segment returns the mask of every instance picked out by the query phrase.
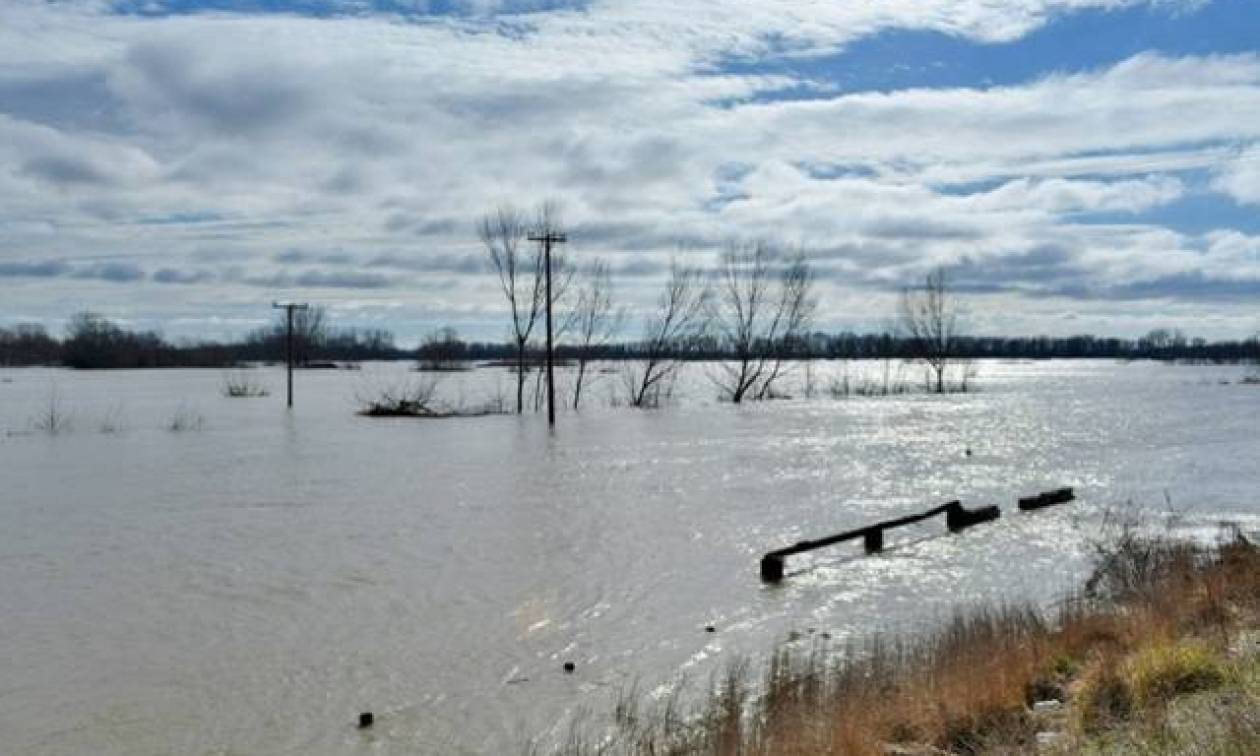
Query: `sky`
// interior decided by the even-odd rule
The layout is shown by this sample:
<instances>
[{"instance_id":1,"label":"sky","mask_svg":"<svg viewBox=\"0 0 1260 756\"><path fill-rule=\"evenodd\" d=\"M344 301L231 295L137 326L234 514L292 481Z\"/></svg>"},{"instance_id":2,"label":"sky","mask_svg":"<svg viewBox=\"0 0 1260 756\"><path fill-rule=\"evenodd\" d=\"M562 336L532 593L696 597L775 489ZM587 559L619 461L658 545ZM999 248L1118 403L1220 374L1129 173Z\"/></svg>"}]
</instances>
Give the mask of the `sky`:
<instances>
[{"instance_id":1,"label":"sky","mask_svg":"<svg viewBox=\"0 0 1260 756\"><path fill-rule=\"evenodd\" d=\"M271 320L275 299L324 304L336 325L391 329L405 345L446 324L472 339L497 340L507 335L506 308L475 231L477 218L499 206L557 202L569 234L568 253L581 267L603 259L614 271L615 299L637 318L651 309L671 260L711 267L726 244L757 239L804 252L817 274L818 329L882 330L893 321L898 293L941 265L949 271L972 334L1135 336L1163 326L1210 338L1239 338L1260 331L1260 1L1244 0L133 0L0 0L0 326L40 321L56 333L76 311L87 310L174 338L233 338Z\"/></svg>"}]
</instances>

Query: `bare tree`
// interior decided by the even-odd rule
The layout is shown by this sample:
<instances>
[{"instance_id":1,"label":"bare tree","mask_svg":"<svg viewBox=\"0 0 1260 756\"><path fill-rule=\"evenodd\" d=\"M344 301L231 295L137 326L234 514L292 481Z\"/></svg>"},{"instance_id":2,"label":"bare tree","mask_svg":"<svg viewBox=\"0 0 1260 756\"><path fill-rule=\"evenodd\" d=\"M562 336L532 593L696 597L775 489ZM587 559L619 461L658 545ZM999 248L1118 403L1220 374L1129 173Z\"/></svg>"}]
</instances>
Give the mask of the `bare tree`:
<instances>
[{"instance_id":1,"label":"bare tree","mask_svg":"<svg viewBox=\"0 0 1260 756\"><path fill-rule=\"evenodd\" d=\"M670 382L680 366L679 353L688 341L702 336L707 327L707 305L710 295L697 269L684 267L674 261L671 265L669 280L658 302L658 310L644 321L641 359L637 363L630 363L623 377L625 381L629 403L636 407L650 407L659 404L662 391Z\"/></svg>"},{"instance_id":2,"label":"bare tree","mask_svg":"<svg viewBox=\"0 0 1260 756\"><path fill-rule=\"evenodd\" d=\"M779 252L765 242L731 243L723 254L718 274L718 290L713 302L712 315L722 346L733 352L734 360L720 362L711 376L725 397L738 404L746 398L764 399L773 395L773 384L783 373L785 360L793 355L812 318L816 305L811 293L813 278L808 264L800 252L781 265Z\"/></svg>"},{"instance_id":3,"label":"bare tree","mask_svg":"<svg viewBox=\"0 0 1260 756\"><path fill-rule=\"evenodd\" d=\"M528 352L530 340L546 309L545 259L541 245L530 245L527 239L529 235L561 230L557 207L552 203L543 203L538 209L532 223L521 213L509 206L503 206L482 218L478 225L478 234L486 250L510 309L512 338L516 351L517 388L516 393L516 413L523 413ZM552 293L552 307L564 297L572 277L572 267L564 256L553 252L552 261L553 278Z\"/></svg>"},{"instance_id":4,"label":"bare tree","mask_svg":"<svg viewBox=\"0 0 1260 756\"><path fill-rule=\"evenodd\" d=\"M587 372L593 349L606 345L619 330L624 319L624 311L614 309L612 301L612 280L607 264L597 260L588 271L581 287L578 291L575 304L561 330L573 332L575 338L577 371L574 382L573 399L573 408L578 410L584 385L593 377Z\"/></svg>"},{"instance_id":5,"label":"bare tree","mask_svg":"<svg viewBox=\"0 0 1260 756\"><path fill-rule=\"evenodd\" d=\"M294 360L296 365L309 365L318 351L324 346L329 334L326 307L315 305L304 309L296 309L293 314L293 338ZM284 324L280 323L276 327L279 332L283 333Z\"/></svg>"},{"instance_id":6,"label":"bare tree","mask_svg":"<svg viewBox=\"0 0 1260 756\"><path fill-rule=\"evenodd\" d=\"M529 231L529 224L521 213L509 206L501 206L494 212L483 217L478 225L478 233L488 255L510 309L512 336L517 353L516 413L523 413L525 375L528 343L545 305L543 258L537 251L523 251Z\"/></svg>"},{"instance_id":7,"label":"bare tree","mask_svg":"<svg viewBox=\"0 0 1260 756\"><path fill-rule=\"evenodd\" d=\"M920 289L907 288L903 291L900 306L900 320L901 326L909 340L914 357L924 362L935 376L935 393L945 393L944 379L948 366L957 355L958 306L954 296L950 290L946 273L943 268L936 268L927 275L924 286Z\"/></svg>"}]
</instances>

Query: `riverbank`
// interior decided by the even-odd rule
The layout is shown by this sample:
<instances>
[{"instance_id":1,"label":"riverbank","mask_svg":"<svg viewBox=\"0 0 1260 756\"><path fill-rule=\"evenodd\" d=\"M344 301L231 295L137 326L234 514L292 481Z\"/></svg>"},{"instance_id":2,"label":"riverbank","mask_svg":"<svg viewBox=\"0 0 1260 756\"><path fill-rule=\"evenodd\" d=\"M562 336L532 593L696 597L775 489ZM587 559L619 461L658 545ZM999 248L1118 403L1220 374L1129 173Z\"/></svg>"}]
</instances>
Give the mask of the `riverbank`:
<instances>
[{"instance_id":1,"label":"riverbank","mask_svg":"<svg viewBox=\"0 0 1260 756\"><path fill-rule=\"evenodd\" d=\"M916 639L873 638L861 646L836 650L822 640L805 649L789 643L772 657L758 679L737 665L719 682L697 716L683 716L672 703L644 712L628 697L617 706L613 731L591 738L573 734L564 753L739 754L1072 754L1076 753L1213 754L1260 754L1260 549L1235 529L1211 546L1143 533L1128 525L1096 545L1095 570L1080 593L1061 603L1052 616L1031 607L995 607L959 614L935 633Z\"/></svg>"}]
</instances>

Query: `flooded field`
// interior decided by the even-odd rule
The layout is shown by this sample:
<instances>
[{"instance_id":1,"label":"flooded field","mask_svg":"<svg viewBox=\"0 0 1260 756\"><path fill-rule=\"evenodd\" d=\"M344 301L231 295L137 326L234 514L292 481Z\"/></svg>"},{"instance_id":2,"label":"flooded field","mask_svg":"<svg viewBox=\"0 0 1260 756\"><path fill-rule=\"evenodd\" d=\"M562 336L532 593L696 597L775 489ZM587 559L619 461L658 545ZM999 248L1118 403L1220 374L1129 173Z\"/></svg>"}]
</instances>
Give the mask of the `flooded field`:
<instances>
[{"instance_id":1,"label":"flooded field","mask_svg":"<svg viewBox=\"0 0 1260 756\"><path fill-rule=\"evenodd\" d=\"M700 685L736 655L763 655L792 632L846 637L933 623L957 604L989 599L1050 599L1077 583L1085 564L1082 546L1102 508L1130 501L1182 510L1184 527L1209 529L1222 519L1260 527L1256 480L1260 387L1239 385L1243 368L1053 361L982 363L975 394L831 398L825 388L842 373L878 375L881 365L818 363L814 396L742 406L717 403L703 365L689 365L670 406L650 412L616 406L617 376L604 376L581 413L563 412L553 434L540 414L439 420L356 417L357 399L418 376L401 364L297 374L297 408L285 411L281 369L256 370L270 397L245 399L222 396L223 373L211 370L85 372L0 368L0 726L6 754L186 754L500 753L559 734L577 708L606 711L617 691L636 683L646 696L687 680ZM950 537L935 520L890 537L890 551L869 559L847 544L791 560L785 582L767 587L758 579L757 558L765 550L950 500L1004 506L1002 520ZM444 376L440 390L455 403L511 393L513 375L500 367ZM1078 502L1032 515L1014 512L1015 497L1062 485L1077 487ZM376 712L373 730L355 730L357 714Z\"/></svg>"}]
</instances>

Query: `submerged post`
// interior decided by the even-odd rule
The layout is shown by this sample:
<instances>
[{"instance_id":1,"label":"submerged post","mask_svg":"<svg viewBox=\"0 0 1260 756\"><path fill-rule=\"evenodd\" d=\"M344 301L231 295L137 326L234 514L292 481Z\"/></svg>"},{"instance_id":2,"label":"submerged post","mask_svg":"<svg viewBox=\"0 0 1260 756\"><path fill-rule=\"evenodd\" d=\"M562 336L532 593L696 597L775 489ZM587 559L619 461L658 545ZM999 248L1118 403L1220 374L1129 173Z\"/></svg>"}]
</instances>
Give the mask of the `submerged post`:
<instances>
[{"instance_id":1,"label":"submerged post","mask_svg":"<svg viewBox=\"0 0 1260 756\"><path fill-rule=\"evenodd\" d=\"M286 347L287 389L286 395L287 399L287 407L291 409L293 405L293 371L294 363L293 332L294 310L305 310L309 308L308 303L281 303L273 302L273 309L284 309L286 313Z\"/></svg>"},{"instance_id":2,"label":"submerged post","mask_svg":"<svg viewBox=\"0 0 1260 756\"><path fill-rule=\"evenodd\" d=\"M760 567L761 579L765 582L776 583L782 580L784 573L784 557L776 554L767 554L762 557Z\"/></svg>"}]
</instances>

